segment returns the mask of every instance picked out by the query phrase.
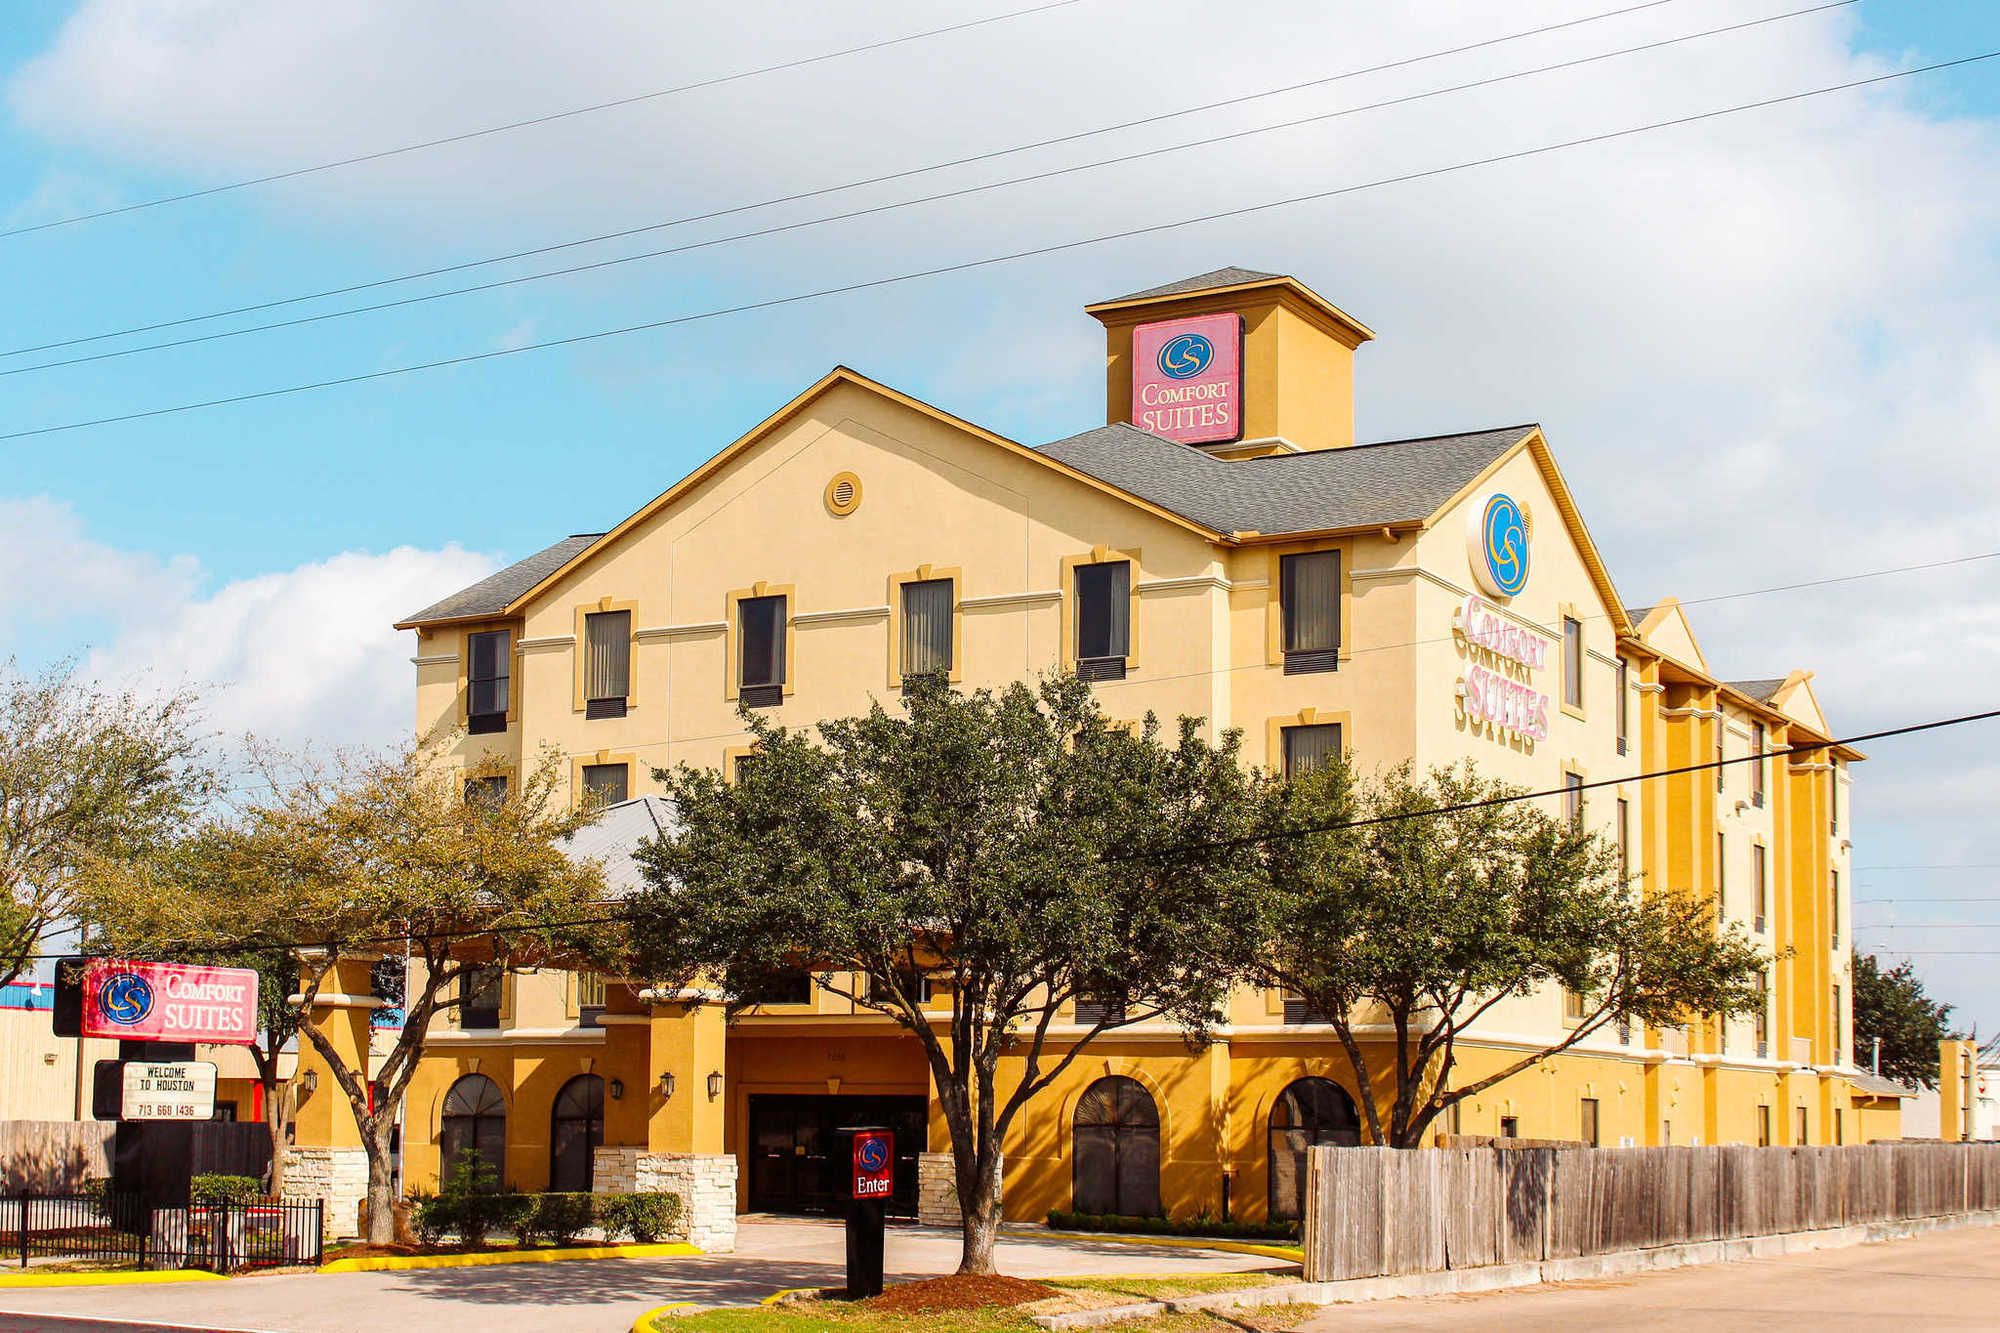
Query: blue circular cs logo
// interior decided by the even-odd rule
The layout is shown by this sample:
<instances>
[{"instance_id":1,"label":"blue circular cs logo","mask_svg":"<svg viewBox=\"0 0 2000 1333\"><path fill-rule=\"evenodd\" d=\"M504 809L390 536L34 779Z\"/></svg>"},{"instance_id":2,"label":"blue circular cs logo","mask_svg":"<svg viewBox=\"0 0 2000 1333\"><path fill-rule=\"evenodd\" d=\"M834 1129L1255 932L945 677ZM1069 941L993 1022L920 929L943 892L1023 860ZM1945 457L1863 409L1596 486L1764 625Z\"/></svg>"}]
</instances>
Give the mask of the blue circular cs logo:
<instances>
[{"instance_id":1,"label":"blue circular cs logo","mask_svg":"<svg viewBox=\"0 0 2000 1333\"><path fill-rule=\"evenodd\" d=\"M888 1147L886 1141L879 1137L872 1137L863 1140L860 1146L859 1159L863 1169L870 1172L881 1171L888 1162Z\"/></svg>"},{"instance_id":2,"label":"blue circular cs logo","mask_svg":"<svg viewBox=\"0 0 2000 1333\"><path fill-rule=\"evenodd\" d=\"M1161 373L1174 380L1185 380L1195 377L1208 369L1214 358L1214 347L1210 339L1200 334L1182 334L1170 340L1162 346L1156 360Z\"/></svg>"},{"instance_id":3,"label":"blue circular cs logo","mask_svg":"<svg viewBox=\"0 0 2000 1333\"><path fill-rule=\"evenodd\" d=\"M1511 596L1518 594L1525 586L1529 570L1529 539L1525 515L1517 502L1506 494L1495 494L1488 499L1479 521L1480 545L1490 588L1500 595Z\"/></svg>"},{"instance_id":4,"label":"blue circular cs logo","mask_svg":"<svg viewBox=\"0 0 2000 1333\"><path fill-rule=\"evenodd\" d=\"M152 1010L154 999L152 987L145 978L131 972L118 972L106 979L99 990L99 1010L113 1023L123 1026L131 1026L143 1021Z\"/></svg>"}]
</instances>

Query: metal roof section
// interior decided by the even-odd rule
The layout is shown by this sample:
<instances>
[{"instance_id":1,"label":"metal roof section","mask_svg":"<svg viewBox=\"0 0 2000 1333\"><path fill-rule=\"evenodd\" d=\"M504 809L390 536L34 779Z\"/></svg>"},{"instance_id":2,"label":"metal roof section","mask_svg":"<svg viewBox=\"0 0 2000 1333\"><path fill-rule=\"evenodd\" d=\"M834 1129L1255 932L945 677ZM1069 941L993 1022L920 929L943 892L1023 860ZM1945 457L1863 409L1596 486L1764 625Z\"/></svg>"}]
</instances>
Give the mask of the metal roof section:
<instances>
[{"instance_id":1,"label":"metal roof section","mask_svg":"<svg viewBox=\"0 0 2000 1333\"><path fill-rule=\"evenodd\" d=\"M575 861L595 860L601 865L609 897L622 899L643 890L645 885L634 855L641 842L675 830L678 826L675 808L661 796L649 794L603 807L595 819L560 844L563 851Z\"/></svg>"}]
</instances>

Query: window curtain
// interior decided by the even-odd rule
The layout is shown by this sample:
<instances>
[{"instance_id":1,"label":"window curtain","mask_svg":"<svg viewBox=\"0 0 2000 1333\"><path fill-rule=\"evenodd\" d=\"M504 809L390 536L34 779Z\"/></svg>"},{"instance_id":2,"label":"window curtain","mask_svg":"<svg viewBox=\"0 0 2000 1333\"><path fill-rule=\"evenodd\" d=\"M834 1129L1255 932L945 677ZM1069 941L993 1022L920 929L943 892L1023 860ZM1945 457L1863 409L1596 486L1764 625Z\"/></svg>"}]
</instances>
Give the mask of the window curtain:
<instances>
[{"instance_id":1,"label":"window curtain","mask_svg":"<svg viewBox=\"0 0 2000 1333\"><path fill-rule=\"evenodd\" d=\"M1339 724L1320 724L1285 728L1283 732L1285 773L1289 777L1298 777L1313 771L1329 760L1335 759L1341 754L1341 728Z\"/></svg>"},{"instance_id":2,"label":"window curtain","mask_svg":"<svg viewBox=\"0 0 2000 1333\"><path fill-rule=\"evenodd\" d=\"M1285 556L1281 562L1281 594L1285 623L1285 652L1326 651L1340 647L1340 554L1336 550L1309 554Z\"/></svg>"},{"instance_id":3,"label":"window curtain","mask_svg":"<svg viewBox=\"0 0 2000 1333\"><path fill-rule=\"evenodd\" d=\"M592 613L586 616L586 662L585 695L587 700L627 698L629 688L630 611Z\"/></svg>"},{"instance_id":4,"label":"window curtain","mask_svg":"<svg viewBox=\"0 0 2000 1333\"><path fill-rule=\"evenodd\" d=\"M1079 659L1123 657L1129 655L1130 562L1119 561L1077 566L1075 575L1077 604L1076 613L1077 636L1076 655Z\"/></svg>"},{"instance_id":5,"label":"window curtain","mask_svg":"<svg viewBox=\"0 0 2000 1333\"><path fill-rule=\"evenodd\" d=\"M953 584L949 579L904 583L902 590L901 669L905 676L949 672L952 666Z\"/></svg>"},{"instance_id":6,"label":"window curtain","mask_svg":"<svg viewBox=\"0 0 2000 1333\"><path fill-rule=\"evenodd\" d=\"M586 795L593 803L601 805L621 803L628 798L628 766L623 764L584 765L582 776Z\"/></svg>"},{"instance_id":7,"label":"window curtain","mask_svg":"<svg viewBox=\"0 0 2000 1333\"><path fill-rule=\"evenodd\" d=\"M739 687L783 685L785 677L785 598L781 596L743 599L739 601Z\"/></svg>"}]
</instances>

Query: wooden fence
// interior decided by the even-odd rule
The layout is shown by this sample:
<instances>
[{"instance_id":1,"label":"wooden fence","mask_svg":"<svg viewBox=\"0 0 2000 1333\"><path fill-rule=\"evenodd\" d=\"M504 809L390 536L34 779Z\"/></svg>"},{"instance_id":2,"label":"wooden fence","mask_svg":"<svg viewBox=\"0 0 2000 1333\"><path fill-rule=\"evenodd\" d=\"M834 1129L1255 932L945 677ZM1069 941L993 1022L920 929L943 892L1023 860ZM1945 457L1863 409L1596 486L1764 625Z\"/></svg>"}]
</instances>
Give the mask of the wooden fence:
<instances>
[{"instance_id":1,"label":"wooden fence","mask_svg":"<svg viewBox=\"0 0 2000 1333\"><path fill-rule=\"evenodd\" d=\"M0 1193L38 1192L56 1195L83 1191L87 1179L109 1177L114 1123L93 1121L0 1121ZM266 1178L272 1155L268 1129L260 1123L203 1122L191 1123L190 1170L192 1174L230 1174Z\"/></svg>"},{"instance_id":2,"label":"wooden fence","mask_svg":"<svg viewBox=\"0 0 2000 1333\"><path fill-rule=\"evenodd\" d=\"M1843 1147L1453 1148L1410 1150L1322 1147L1310 1149L1303 1235L1306 1280L1325 1281L1518 1263L2000 1208L2000 1144L1898 1143Z\"/></svg>"}]
</instances>

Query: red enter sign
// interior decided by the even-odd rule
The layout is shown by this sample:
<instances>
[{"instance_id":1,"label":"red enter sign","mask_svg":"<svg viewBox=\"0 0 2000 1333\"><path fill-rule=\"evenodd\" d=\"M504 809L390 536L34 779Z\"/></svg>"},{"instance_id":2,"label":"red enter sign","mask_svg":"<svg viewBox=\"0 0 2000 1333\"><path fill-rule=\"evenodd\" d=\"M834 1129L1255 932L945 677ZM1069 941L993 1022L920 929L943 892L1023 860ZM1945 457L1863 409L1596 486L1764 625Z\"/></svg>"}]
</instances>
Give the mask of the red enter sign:
<instances>
[{"instance_id":1,"label":"red enter sign","mask_svg":"<svg viewBox=\"0 0 2000 1333\"><path fill-rule=\"evenodd\" d=\"M893 1193L893 1134L885 1130L856 1131L853 1141L853 1199L887 1198Z\"/></svg>"}]
</instances>

